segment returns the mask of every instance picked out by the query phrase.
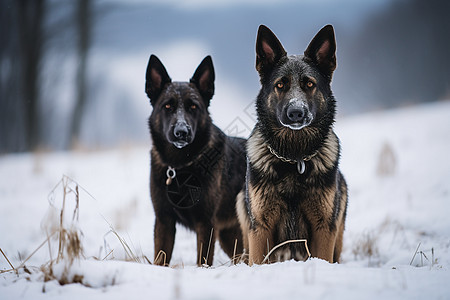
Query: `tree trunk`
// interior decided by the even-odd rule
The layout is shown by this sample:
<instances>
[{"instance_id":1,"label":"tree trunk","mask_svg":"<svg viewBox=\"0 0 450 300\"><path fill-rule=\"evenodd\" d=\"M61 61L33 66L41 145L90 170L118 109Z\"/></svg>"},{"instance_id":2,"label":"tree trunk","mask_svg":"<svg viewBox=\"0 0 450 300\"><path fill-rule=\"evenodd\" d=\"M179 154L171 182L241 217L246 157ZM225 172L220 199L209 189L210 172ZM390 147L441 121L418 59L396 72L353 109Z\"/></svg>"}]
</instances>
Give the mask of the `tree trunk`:
<instances>
[{"instance_id":1,"label":"tree trunk","mask_svg":"<svg viewBox=\"0 0 450 300\"><path fill-rule=\"evenodd\" d=\"M23 112L23 117L25 132L25 150L36 150L40 142L40 122L38 106L40 95L39 81L40 73L40 67L42 59L43 45L43 25L45 10L45 0L17 0L18 10L18 16L19 42L21 66L21 97Z\"/></svg>"},{"instance_id":2,"label":"tree trunk","mask_svg":"<svg viewBox=\"0 0 450 300\"><path fill-rule=\"evenodd\" d=\"M87 99L87 65L88 53L90 45L91 36L91 5L90 0L78 0L77 18L76 19L78 31L78 43L77 47L79 62L76 78L76 100L72 118L70 133L72 147L76 146L79 142L81 130L82 119Z\"/></svg>"}]
</instances>

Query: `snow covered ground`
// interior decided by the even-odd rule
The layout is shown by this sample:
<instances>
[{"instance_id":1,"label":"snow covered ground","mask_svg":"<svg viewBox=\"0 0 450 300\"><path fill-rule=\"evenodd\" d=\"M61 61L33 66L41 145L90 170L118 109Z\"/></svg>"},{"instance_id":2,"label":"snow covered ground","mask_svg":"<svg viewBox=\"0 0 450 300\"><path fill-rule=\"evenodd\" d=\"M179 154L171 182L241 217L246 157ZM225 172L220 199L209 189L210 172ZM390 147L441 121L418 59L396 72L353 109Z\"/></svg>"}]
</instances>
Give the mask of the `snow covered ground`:
<instances>
[{"instance_id":1,"label":"snow covered ground","mask_svg":"<svg viewBox=\"0 0 450 300\"><path fill-rule=\"evenodd\" d=\"M401 299L450 299L450 100L385 112L374 113L337 120L336 130L343 146L341 167L350 188L349 205L341 264L329 264L318 259L299 262L292 261L252 267L242 264L233 266L217 244L213 268L199 268L195 266L195 235L178 226L173 259L169 268L150 265L145 258L153 259L153 214L148 188L150 144L106 151L58 153L15 154L0 156L0 247L16 269L34 250L38 249L18 272L4 272L11 268L5 257L0 254L0 299L255 299ZM44 281L44 274L39 267L57 256L57 241L46 242L48 232L59 225L59 211L64 199L63 187L66 186L65 209L65 227L76 223L82 234L83 258L70 264L64 260L53 266L53 276L59 278L64 274L69 280L83 283L60 285L56 280ZM79 215L71 222L77 193L79 201Z\"/></svg>"}]
</instances>

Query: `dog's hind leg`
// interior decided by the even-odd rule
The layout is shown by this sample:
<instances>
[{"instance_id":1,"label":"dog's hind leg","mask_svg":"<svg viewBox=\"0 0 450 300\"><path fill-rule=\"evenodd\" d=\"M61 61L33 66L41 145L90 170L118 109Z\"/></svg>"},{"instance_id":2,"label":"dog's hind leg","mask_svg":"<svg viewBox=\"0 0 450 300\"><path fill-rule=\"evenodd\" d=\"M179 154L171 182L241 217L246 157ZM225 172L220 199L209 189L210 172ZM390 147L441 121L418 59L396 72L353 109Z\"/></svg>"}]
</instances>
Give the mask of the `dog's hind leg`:
<instances>
[{"instance_id":1,"label":"dog's hind leg","mask_svg":"<svg viewBox=\"0 0 450 300\"><path fill-rule=\"evenodd\" d=\"M230 227L221 229L218 234L219 241L222 248L227 255L232 259L233 263L237 263L239 261L239 257L243 254L243 246L241 230L239 224L235 224L237 225Z\"/></svg>"},{"instance_id":2,"label":"dog's hind leg","mask_svg":"<svg viewBox=\"0 0 450 300\"><path fill-rule=\"evenodd\" d=\"M250 222L249 218L245 204L244 195L244 191L241 191L238 195L236 199L236 210L241 230L243 241L243 245L244 251L248 254L249 249L248 240L248 234L250 227Z\"/></svg>"}]
</instances>

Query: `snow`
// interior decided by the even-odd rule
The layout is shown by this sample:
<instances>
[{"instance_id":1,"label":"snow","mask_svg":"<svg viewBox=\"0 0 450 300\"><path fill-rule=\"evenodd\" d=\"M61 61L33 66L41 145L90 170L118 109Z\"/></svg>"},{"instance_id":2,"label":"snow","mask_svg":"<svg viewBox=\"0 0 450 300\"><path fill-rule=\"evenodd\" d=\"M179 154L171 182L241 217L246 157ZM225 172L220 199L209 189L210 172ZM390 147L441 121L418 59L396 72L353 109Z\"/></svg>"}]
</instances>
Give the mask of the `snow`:
<instances>
[{"instance_id":1,"label":"snow","mask_svg":"<svg viewBox=\"0 0 450 300\"><path fill-rule=\"evenodd\" d=\"M0 299L138 299L273 299L277 298L336 299L450 299L450 217L450 158L450 101L435 103L339 119L335 125L342 144L341 168L349 186L349 205L341 264L333 264L317 259L300 262L291 261L251 267L241 263L233 267L217 243L213 267L201 268L195 266L195 234L178 226L171 268L149 265L143 256L153 259L153 214L148 185L150 144L137 146L123 146L117 149L91 152L79 150L74 152L13 154L0 156L0 247L14 266L18 267L39 245L44 244L17 272L1 272L0 277ZM52 265L54 274L58 278L65 276L70 280L77 276L82 283L61 285L55 280L45 281L39 267L57 256L56 242L44 243L51 228L58 225L64 185L67 187L64 225L82 231L83 258L70 264L66 259ZM77 183L79 199L79 215L71 222L75 204ZM4 256L0 254L0 270L11 269ZM129 246L127 255L116 234ZM131 255L139 262L130 261Z\"/></svg>"}]
</instances>

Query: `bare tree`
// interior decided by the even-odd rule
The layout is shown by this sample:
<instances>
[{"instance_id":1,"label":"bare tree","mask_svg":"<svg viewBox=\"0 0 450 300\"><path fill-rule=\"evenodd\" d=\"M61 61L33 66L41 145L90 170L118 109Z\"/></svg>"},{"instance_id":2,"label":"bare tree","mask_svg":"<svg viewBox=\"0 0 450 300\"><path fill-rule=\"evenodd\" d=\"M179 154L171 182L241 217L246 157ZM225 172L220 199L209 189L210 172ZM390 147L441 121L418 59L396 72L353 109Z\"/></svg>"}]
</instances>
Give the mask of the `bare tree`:
<instances>
[{"instance_id":1,"label":"bare tree","mask_svg":"<svg viewBox=\"0 0 450 300\"><path fill-rule=\"evenodd\" d=\"M34 150L39 146L40 124L38 107L39 95L39 83L40 67L42 59L43 47L44 42L43 25L45 14L45 0L17 0L18 10L19 49L19 54L21 57L21 90L23 94L21 98L23 103L24 113L23 120L25 124L25 149Z\"/></svg>"},{"instance_id":2,"label":"bare tree","mask_svg":"<svg viewBox=\"0 0 450 300\"><path fill-rule=\"evenodd\" d=\"M9 1L1 1L1 23L0 37L2 44L0 52L0 64L1 68L0 87L1 107L0 152L34 150L39 146L40 128L39 111L40 87L40 70L43 56L44 38L45 0L25 0Z\"/></svg>"},{"instance_id":3,"label":"bare tree","mask_svg":"<svg viewBox=\"0 0 450 300\"><path fill-rule=\"evenodd\" d=\"M17 80L13 80L18 77L17 72L17 57L11 54L17 51L17 36L14 13L15 13L15 6L12 0L0 1L0 92L0 153L8 151L13 148L16 151L20 149L20 145L23 145L23 135L18 134L21 130L21 122L17 122L22 119L18 112L17 94L19 90L17 86Z\"/></svg>"},{"instance_id":4,"label":"bare tree","mask_svg":"<svg viewBox=\"0 0 450 300\"><path fill-rule=\"evenodd\" d=\"M90 0L79 0L76 15L76 22L78 34L77 53L78 51L79 62L76 77L76 100L71 124L70 135L72 142L72 147L78 143L80 138L82 118L88 95L87 94L88 89L87 84L87 74L88 56L91 40L91 31L92 9Z\"/></svg>"}]
</instances>

